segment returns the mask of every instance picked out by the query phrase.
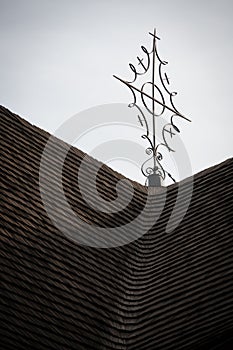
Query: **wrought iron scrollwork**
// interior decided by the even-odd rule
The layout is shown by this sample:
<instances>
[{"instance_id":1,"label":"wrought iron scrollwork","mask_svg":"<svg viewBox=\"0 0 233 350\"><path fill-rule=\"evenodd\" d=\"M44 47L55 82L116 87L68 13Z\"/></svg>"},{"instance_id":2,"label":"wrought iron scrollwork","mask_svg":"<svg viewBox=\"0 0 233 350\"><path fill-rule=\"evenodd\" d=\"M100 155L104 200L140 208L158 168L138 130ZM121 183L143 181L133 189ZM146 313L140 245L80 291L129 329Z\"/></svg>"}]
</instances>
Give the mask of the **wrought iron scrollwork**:
<instances>
[{"instance_id":1,"label":"wrought iron scrollwork","mask_svg":"<svg viewBox=\"0 0 233 350\"><path fill-rule=\"evenodd\" d=\"M191 122L191 120L181 114L175 106L173 99L177 94L177 92L169 90L170 80L165 71L163 74L163 67L169 63L161 59L158 53L157 46L157 40L161 40L156 34L155 28L153 33L148 33L153 37L152 46L152 50L149 52L145 46L140 46L144 56L143 58L137 57L139 69L139 71L136 66L129 62L129 67L133 74L133 79L129 81L124 80L114 75L114 77L122 82L131 90L133 97L133 101L128 106L131 108L136 108L139 113L138 116L138 120L141 126L144 127L145 131L141 137L146 140L149 144L145 151L149 158L145 160L141 167L142 174L147 178L153 174L157 174L163 181L167 176L174 182L176 181L171 174L167 172L162 164L163 159L162 146L170 152L176 152L171 146L167 138L169 134L171 139L177 133L181 133L174 121L175 117ZM165 111L171 112L170 121L163 126L162 131L162 142L156 144L155 127L155 119L164 115ZM152 75L151 80L143 83L140 88L139 88L132 84L136 82L138 76L143 76L147 74L152 66ZM152 116L152 133L150 133L148 119L140 106L138 105L136 93L139 93L141 101L146 113ZM158 65L158 75L161 88L155 81L155 68L156 62ZM152 93L150 94L145 91L147 86L151 86ZM156 113L155 107L157 107L160 106L161 110ZM147 99L151 100L151 106L148 105ZM169 104L165 102L167 98Z\"/></svg>"}]
</instances>

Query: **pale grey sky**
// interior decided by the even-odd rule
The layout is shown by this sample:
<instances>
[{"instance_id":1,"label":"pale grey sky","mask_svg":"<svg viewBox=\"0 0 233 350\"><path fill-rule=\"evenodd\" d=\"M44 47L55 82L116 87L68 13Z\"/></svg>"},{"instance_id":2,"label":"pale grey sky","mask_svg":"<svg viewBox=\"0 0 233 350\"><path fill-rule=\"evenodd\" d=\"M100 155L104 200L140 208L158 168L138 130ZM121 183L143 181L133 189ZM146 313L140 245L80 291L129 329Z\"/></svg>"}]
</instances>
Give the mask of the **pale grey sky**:
<instances>
[{"instance_id":1,"label":"pale grey sky","mask_svg":"<svg viewBox=\"0 0 233 350\"><path fill-rule=\"evenodd\" d=\"M192 123L183 126L182 138L190 157L194 173L224 160L232 156L232 126L233 26L233 2L229 0L198 0L194 1L176 0L146 0L142 1L104 0L39 0L0 0L0 61L0 103L34 124L52 133L68 118L81 111L94 106L109 103L131 103L131 96L126 88L111 76L115 74L126 79L130 77L128 62L135 63L140 51L140 45L150 46L149 31L156 27L161 40L159 49L163 59L169 61L168 72L174 88L178 93L176 106L186 115L192 119ZM141 181L138 177L124 168L117 169L130 177Z\"/></svg>"}]
</instances>

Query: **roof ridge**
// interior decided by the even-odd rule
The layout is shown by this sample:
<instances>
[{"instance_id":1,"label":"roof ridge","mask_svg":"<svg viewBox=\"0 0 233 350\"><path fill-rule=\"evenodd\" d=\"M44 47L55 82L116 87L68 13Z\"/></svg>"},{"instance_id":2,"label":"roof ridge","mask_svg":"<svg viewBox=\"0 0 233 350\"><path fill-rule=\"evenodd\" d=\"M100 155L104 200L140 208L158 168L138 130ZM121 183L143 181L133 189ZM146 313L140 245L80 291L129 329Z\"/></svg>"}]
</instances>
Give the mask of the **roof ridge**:
<instances>
[{"instance_id":1,"label":"roof ridge","mask_svg":"<svg viewBox=\"0 0 233 350\"><path fill-rule=\"evenodd\" d=\"M213 172L219 169L219 170L226 167L229 164L233 163L233 158L231 157L221 162L211 166L196 173L190 176L189 176L182 180L174 184L172 184L169 186L167 187L172 188L177 186L177 184L182 185L187 183L193 180L193 178L198 179Z\"/></svg>"},{"instance_id":2,"label":"roof ridge","mask_svg":"<svg viewBox=\"0 0 233 350\"><path fill-rule=\"evenodd\" d=\"M72 150L77 153L81 156L87 156L95 162L102 164L102 167L109 173L119 179L126 179L130 181L136 189L142 192L147 192L147 186L141 184L135 180L131 179L110 167L102 162L102 161L95 158L87 153L76 147L69 144L63 140L55 136L54 137L62 143L71 146ZM169 185L168 188L171 189L178 186L177 185L181 185L185 184L193 180L193 176L196 179L208 174L211 172L226 166L232 162L233 162L233 158L229 158L208 168L202 170L174 184ZM13 112L4 106L0 104L0 114L4 116L8 115L13 116L16 120L24 125L24 126L34 130L38 133L42 134L47 137L53 135L49 132L31 123L17 114Z\"/></svg>"}]
</instances>

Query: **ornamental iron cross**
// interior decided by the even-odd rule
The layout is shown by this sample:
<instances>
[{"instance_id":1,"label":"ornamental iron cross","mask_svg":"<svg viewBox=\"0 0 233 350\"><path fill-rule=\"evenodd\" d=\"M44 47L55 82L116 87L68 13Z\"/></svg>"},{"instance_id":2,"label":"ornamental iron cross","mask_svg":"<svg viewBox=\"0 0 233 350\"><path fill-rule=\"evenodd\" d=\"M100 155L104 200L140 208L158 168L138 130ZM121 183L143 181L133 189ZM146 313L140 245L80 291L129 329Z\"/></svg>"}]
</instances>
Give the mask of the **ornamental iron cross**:
<instances>
[{"instance_id":1,"label":"ornamental iron cross","mask_svg":"<svg viewBox=\"0 0 233 350\"><path fill-rule=\"evenodd\" d=\"M180 113L176 108L172 99L178 94L168 90L168 85L170 85L170 80L166 72L163 74L163 67L167 65L168 61L163 61L159 56L157 49L157 41L161 39L156 34L155 28L153 33L149 33L152 37L152 50L149 52L145 46L140 46L145 56L144 58L137 57L138 61L138 65L143 71L139 72L135 66L131 63L128 64L134 76L132 81L126 81L114 75L114 77L126 85L131 91L133 95L133 102L129 104L130 108L135 107L141 115L138 115L138 120L141 126L145 128L145 132L141 137L149 142L149 147L146 148L146 153L151 156L142 164L141 169L143 175L147 178L145 183L149 186L161 186L161 179L164 180L167 176L174 182L176 182L169 172L165 170L164 165L162 165L163 156L160 150L163 146L170 152L174 152L176 151L169 146L167 135L171 138L180 132L179 128L175 125L174 118L178 117L190 122L192 121ZM164 115L165 111L171 113L169 122L164 125L162 129L162 142L156 144L156 137L155 133L156 129L156 118ZM140 88L139 88L134 84L139 76L146 74L151 69L151 79L142 84ZM158 70L159 80L164 91L163 93L155 81L155 67L157 62L158 64ZM136 93L139 93L142 103L146 110L145 114L137 103L137 97ZM146 114L152 115L152 134L150 131ZM151 94L145 92L145 86L150 85L152 90ZM156 113L156 106L158 105L162 108L160 113ZM149 98L151 102L151 106L149 107L144 98ZM168 95L169 103L165 103L164 94ZM152 162L152 165L148 166L148 162Z\"/></svg>"}]
</instances>

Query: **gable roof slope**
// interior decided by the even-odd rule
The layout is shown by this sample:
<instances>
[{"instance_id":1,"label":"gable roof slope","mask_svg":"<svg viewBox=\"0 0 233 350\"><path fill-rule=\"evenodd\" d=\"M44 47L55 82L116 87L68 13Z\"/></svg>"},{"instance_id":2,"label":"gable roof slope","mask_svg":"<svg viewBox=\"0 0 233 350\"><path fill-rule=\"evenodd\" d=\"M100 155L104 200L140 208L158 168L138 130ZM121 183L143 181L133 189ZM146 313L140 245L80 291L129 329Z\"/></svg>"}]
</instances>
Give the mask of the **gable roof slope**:
<instances>
[{"instance_id":1,"label":"gable roof slope","mask_svg":"<svg viewBox=\"0 0 233 350\"><path fill-rule=\"evenodd\" d=\"M140 349L177 349L233 349L233 268L232 195L233 161L230 159L179 183L168 187L166 203L158 220L142 237L123 246L107 249L99 249L79 244L68 238L53 224L44 207L39 188L39 170L42 153L50 134L30 124L4 107L0 107L1 139L1 192L2 196L1 211L0 258L1 267L0 290L0 336L2 349ZM63 171L63 185L67 200L74 211L78 215L95 230L95 225L102 227L120 226L130 222L140 214L146 202L147 188L134 182L134 197L123 212L110 214L98 212L90 208L82 197L77 184L77 171L85 154L72 146L66 158ZM116 185L123 176L103 164L97 176L97 188L103 199L110 201L117 198ZM190 205L180 224L172 232L166 229L176 204L177 192L181 193L180 211L187 198L187 189L192 180L194 186ZM53 204L67 231L72 227L65 208L60 207L56 195ZM90 163L93 168L101 163L90 157ZM58 140L56 154L66 144ZM154 197L159 200L162 192L158 190ZM139 234L145 222L135 228ZM148 222L153 219L148 212ZM85 182L88 188L88 173Z\"/></svg>"}]
</instances>

